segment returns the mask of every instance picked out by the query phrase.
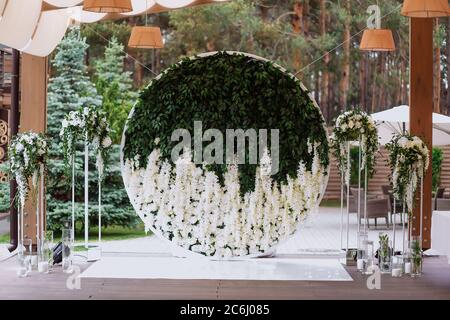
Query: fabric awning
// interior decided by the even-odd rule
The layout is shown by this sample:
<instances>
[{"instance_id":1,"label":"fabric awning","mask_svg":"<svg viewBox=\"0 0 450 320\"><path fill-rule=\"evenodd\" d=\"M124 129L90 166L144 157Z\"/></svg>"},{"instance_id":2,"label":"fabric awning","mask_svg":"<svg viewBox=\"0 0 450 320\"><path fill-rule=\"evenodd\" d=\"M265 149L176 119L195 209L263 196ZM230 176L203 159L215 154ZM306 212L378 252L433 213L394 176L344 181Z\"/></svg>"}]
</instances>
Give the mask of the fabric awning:
<instances>
[{"instance_id":1,"label":"fabric awning","mask_svg":"<svg viewBox=\"0 0 450 320\"><path fill-rule=\"evenodd\" d=\"M72 21L76 23L93 23L102 20L125 18L146 13L158 13L186 7L213 3L224 2L229 0L132 0L133 11L129 13L119 14L110 14L89 12L82 9L83 0L0 0L0 44L31 54L39 56L45 56L51 53L56 47L64 36L68 26Z\"/></svg>"}]
</instances>

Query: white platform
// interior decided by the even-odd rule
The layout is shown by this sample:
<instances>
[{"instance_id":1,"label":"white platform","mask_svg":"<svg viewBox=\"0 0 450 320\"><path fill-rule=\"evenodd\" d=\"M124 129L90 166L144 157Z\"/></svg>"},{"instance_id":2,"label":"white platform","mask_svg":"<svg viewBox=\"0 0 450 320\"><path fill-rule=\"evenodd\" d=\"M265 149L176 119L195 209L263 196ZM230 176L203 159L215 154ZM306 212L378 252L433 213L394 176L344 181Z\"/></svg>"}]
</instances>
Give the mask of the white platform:
<instances>
[{"instance_id":1,"label":"white platform","mask_svg":"<svg viewBox=\"0 0 450 320\"><path fill-rule=\"evenodd\" d=\"M321 207L318 213L311 216L300 228L299 232L294 236L277 248L277 254L289 254L304 255L308 257L313 257L326 255L335 256L341 247L340 230L340 208L335 208ZM115 241L106 241L102 243L102 248L103 252L114 253L136 253L141 254L145 253L162 255L163 254L170 254L170 248L162 241L154 236L150 236L141 238ZM369 240L374 241L375 251L378 247L378 238L379 232L386 232L392 240L392 225L388 229L380 219L380 225L375 230L372 220L369 232ZM356 214L350 214L350 223L349 247L354 249L357 245L357 221ZM402 251L401 230L401 225L397 225L397 233L396 250ZM396 216L397 223L400 223L399 216ZM345 249L345 236L342 243Z\"/></svg>"},{"instance_id":2,"label":"white platform","mask_svg":"<svg viewBox=\"0 0 450 320\"><path fill-rule=\"evenodd\" d=\"M304 259L282 258L253 259L237 261L212 261L205 259L188 259L169 257L103 257L100 261L96 262L81 274L81 278L105 278L128 279L177 279L188 280L260 280L301 281L353 281L350 276L337 259Z\"/></svg>"}]
</instances>

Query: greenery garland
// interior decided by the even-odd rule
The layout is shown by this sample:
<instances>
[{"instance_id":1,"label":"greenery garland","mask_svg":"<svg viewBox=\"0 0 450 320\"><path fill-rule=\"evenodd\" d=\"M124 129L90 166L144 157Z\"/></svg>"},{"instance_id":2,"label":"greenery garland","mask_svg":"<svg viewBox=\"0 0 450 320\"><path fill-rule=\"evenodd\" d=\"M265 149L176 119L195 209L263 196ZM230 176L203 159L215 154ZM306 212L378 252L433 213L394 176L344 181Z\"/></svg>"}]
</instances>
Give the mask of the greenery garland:
<instances>
[{"instance_id":1,"label":"greenery garland","mask_svg":"<svg viewBox=\"0 0 450 320\"><path fill-rule=\"evenodd\" d=\"M128 120L123 151L125 161L140 158L136 169L145 168L150 154L156 148L160 149L162 159L171 161L171 150L178 142L171 142L171 134L176 129L183 128L193 133L194 121L202 121L204 130L215 128L224 133L226 129L280 129L279 172L273 177L276 182L286 182L288 176L295 177L297 173L299 162L305 161L308 169L312 167L312 159L308 151L308 140L312 144L318 144L321 165L328 168L329 160L329 150L326 131L324 127L324 120L319 109L314 103L309 93L296 78L286 73L271 62L235 53L220 52L213 55L199 58L187 58L170 68L152 82L141 92L140 97L134 108L132 117ZM242 193L254 190L256 169L257 165L239 165L239 176ZM227 171L226 165L212 165L208 168L217 174L222 184L224 175ZM270 151L270 138L267 145ZM205 147L209 142L204 142Z\"/></svg>"},{"instance_id":2,"label":"greenery garland","mask_svg":"<svg viewBox=\"0 0 450 320\"><path fill-rule=\"evenodd\" d=\"M97 157L96 165L101 178L104 174L104 163L107 158L109 149L112 143L110 136L110 130L105 113L96 107L85 107L78 110L70 112L62 122L62 127L60 133L63 142L64 160L66 168L71 168L73 157L77 149L75 148L77 141L86 141L93 146Z\"/></svg>"},{"instance_id":3,"label":"greenery garland","mask_svg":"<svg viewBox=\"0 0 450 320\"><path fill-rule=\"evenodd\" d=\"M9 158L10 172L14 177L18 186L18 193L20 204L23 207L30 191L34 200L38 186L38 182L42 173L45 173L47 168L48 152L48 140L45 134L30 132L26 132L17 135L13 138L10 144L8 154ZM31 190L30 189L29 181L31 178Z\"/></svg>"},{"instance_id":4,"label":"greenery garland","mask_svg":"<svg viewBox=\"0 0 450 320\"><path fill-rule=\"evenodd\" d=\"M422 179L430 164L430 155L429 150L424 141L420 138L416 136L407 134L403 135L397 135L385 146L389 151L389 163L392 173L393 192L396 198L402 200L406 204L408 212L412 212L414 205L414 196L420 179Z\"/></svg>"},{"instance_id":5,"label":"greenery garland","mask_svg":"<svg viewBox=\"0 0 450 320\"><path fill-rule=\"evenodd\" d=\"M375 171L376 154L379 149L378 132L374 120L366 113L358 109L353 109L342 114L336 119L336 123L334 127L332 136L330 138L330 145L333 155L337 158L340 174L345 176L345 181L348 185L350 182L350 172L348 162L349 161L347 151L347 142L360 141L361 143L361 155L362 161L360 171L367 167L368 178L372 177Z\"/></svg>"}]
</instances>

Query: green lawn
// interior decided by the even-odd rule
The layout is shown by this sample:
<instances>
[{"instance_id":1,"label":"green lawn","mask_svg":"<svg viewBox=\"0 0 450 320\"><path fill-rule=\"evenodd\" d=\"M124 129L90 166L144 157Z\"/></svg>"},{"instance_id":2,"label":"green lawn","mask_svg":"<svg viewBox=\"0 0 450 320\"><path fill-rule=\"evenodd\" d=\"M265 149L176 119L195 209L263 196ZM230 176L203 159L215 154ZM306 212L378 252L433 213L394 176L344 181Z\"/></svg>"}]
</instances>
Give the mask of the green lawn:
<instances>
[{"instance_id":1,"label":"green lawn","mask_svg":"<svg viewBox=\"0 0 450 320\"><path fill-rule=\"evenodd\" d=\"M10 241L9 233L5 234L0 235L0 244L9 243Z\"/></svg>"},{"instance_id":2,"label":"green lawn","mask_svg":"<svg viewBox=\"0 0 450 320\"><path fill-rule=\"evenodd\" d=\"M102 241L122 240L133 239L142 237L146 236L144 229L144 225L141 224L137 227L132 229L119 226L111 226L103 229L102 234ZM98 227L90 228L89 236L90 240L94 241L98 239ZM0 243L9 243L9 234L0 235ZM77 233L75 237L76 242L80 242L80 243L84 241L84 233ZM54 236L55 240L59 240L61 233L55 233Z\"/></svg>"},{"instance_id":3,"label":"green lawn","mask_svg":"<svg viewBox=\"0 0 450 320\"><path fill-rule=\"evenodd\" d=\"M323 200L320 205L320 206L325 207L340 207L341 203L340 200ZM345 207L345 202L344 205Z\"/></svg>"}]
</instances>

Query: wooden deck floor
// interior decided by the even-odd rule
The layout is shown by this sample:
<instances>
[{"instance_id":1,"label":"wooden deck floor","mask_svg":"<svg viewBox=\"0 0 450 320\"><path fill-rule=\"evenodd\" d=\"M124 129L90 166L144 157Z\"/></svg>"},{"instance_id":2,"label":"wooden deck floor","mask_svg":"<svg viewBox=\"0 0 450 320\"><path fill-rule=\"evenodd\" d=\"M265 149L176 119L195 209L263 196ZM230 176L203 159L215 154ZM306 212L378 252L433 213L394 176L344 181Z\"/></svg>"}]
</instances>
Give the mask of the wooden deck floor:
<instances>
[{"instance_id":1,"label":"wooden deck floor","mask_svg":"<svg viewBox=\"0 0 450 320\"><path fill-rule=\"evenodd\" d=\"M116 279L82 279L80 290L69 290L66 286L67 275L57 270L53 274L43 275L34 272L29 278L18 278L15 274L15 259L11 259L0 264L0 299L180 299L184 300L211 299L285 299L289 300L294 299L443 299L450 300L450 266L445 258L425 258L424 273L422 277L417 279L405 278L393 278L389 276L382 276L381 290L367 290L366 281L352 266L347 268L354 281L348 282L277 281L227 281L205 280L138 280ZM82 269L89 267L85 265Z\"/></svg>"}]
</instances>

